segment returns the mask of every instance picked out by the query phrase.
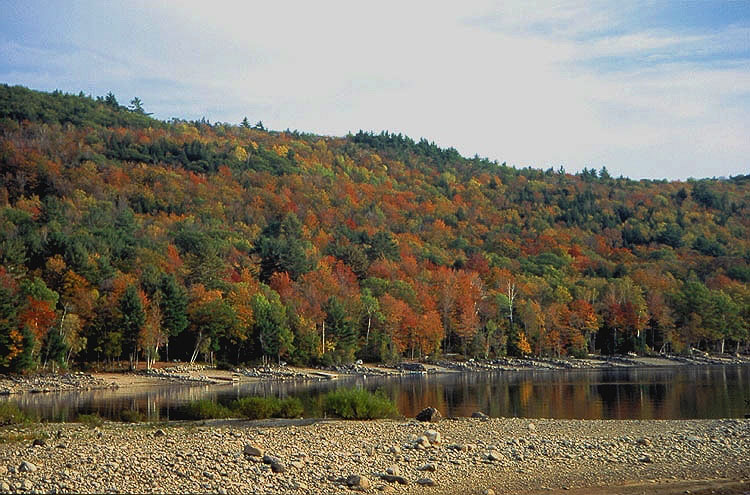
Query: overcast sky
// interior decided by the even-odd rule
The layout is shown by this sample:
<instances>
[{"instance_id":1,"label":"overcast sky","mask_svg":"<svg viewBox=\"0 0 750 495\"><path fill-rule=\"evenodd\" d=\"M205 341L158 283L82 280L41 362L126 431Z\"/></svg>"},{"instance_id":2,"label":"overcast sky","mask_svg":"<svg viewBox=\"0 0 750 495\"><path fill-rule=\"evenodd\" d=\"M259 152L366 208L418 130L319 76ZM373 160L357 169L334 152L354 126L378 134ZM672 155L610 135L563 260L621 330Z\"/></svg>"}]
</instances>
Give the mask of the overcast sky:
<instances>
[{"instance_id":1,"label":"overcast sky","mask_svg":"<svg viewBox=\"0 0 750 495\"><path fill-rule=\"evenodd\" d=\"M39 89L103 95L111 90L123 105L138 95L147 111L164 120L173 117L239 123L244 116L271 129L289 129L339 136L362 130L402 132L416 139L425 137L443 147L454 147L467 157L476 154L520 167L580 169L606 166L612 174L638 178L675 178L725 176L750 173L750 2L694 1L667 2L607 1L590 2L512 1L315 1L293 2L155 1L0 1L0 81Z\"/></svg>"}]
</instances>

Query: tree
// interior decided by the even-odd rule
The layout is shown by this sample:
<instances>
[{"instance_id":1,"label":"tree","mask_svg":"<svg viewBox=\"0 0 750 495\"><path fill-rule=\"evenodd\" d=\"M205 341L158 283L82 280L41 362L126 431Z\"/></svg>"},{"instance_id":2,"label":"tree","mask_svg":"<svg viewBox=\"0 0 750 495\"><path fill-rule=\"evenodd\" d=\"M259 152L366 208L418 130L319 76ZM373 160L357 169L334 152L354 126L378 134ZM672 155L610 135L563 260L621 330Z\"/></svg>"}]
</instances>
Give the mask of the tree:
<instances>
[{"instance_id":1,"label":"tree","mask_svg":"<svg viewBox=\"0 0 750 495\"><path fill-rule=\"evenodd\" d=\"M149 304L146 313L145 321L140 336L140 347L144 350L146 361L146 366L149 370L158 357L159 348L167 342L167 337L162 326L162 321L163 317L160 308L160 303L158 295Z\"/></svg>"},{"instance_id":2,"label":"tree","mask_svg":"<svg viewBox=\"0 0 750 495\"><path fill-rule=\"evenodd\" d=\"M130 102L129 110L135 113L148 116L153 114L149 113L146 113L143 107L142 101L136 95Z\"/></svg>"},{"instance_id":3,"label":"tree","mask_svg":"<svg viewBox=\"0 0 750 495\"><path fill-rule=\"evenodd\" d=\"M283 355L293 352L293 335L289 326L286 311L277 294L271 291L267 295L260 293L255 294L251 301L254 317L254 332L259 340L264 357L273 357L280 363Z\"/></svg>"},{"instance_id":4,"label":"tree","mask_svg":"<svg viewBox=\"0 0 750 495\"><path fill-rule=\"evenodd\" d=\"M137 365L138 352L140 348L140 335L146 320L142 302L138 292L135 286L131 285L126 289L119 302L119 327L123 337L123 343L128 354L130 370L134 369L134 363Z\"/></svg>"},{"instance_id":5,"label":"tree","mask_svg":"<svg viewBox=\"0 0 750 495\"><path fill-rule=\"evenodd\" d=\"M111 92L108 92L104 99L104 103L109 106L113 108L119 108L119 104L114 94L110 91Z\"/></svg>"},{"instance_id":6,"label":"tree","mask_svg":"<svg viewBox=\"0 0 750 495\"><path fill-rule=\"evenodd\" d=\"M329 333L333 338L333 342L335 346L335 354L339 362L352 362L357 343L357 338L353 322L347 313L345 308L341 301L333 295L327 302L324 308L326 315L325 322Z\"/></svg>"},{"instance_id":7,"label":"tree","mask_svg":"<svg viewBox=\"0 0 750 495\"><path fill-rule=\"evenodd\" d=\"M174 276L170 274L163 276L160 284L159 291L161 294L160 304L161 318L161 326L166 334L166 359L169 360L169 344L171 340L176 340L188 326L187 310L188 302L187 293L177 282Z\"/></svg>"}]
</instances>

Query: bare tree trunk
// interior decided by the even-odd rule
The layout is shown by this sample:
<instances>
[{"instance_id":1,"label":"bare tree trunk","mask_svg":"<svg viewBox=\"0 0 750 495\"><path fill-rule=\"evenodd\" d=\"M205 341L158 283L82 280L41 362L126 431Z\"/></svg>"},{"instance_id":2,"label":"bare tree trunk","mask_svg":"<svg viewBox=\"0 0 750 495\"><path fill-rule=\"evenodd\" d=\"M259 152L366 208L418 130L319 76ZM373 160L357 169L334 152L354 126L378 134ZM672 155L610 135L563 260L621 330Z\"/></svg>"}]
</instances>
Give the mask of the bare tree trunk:
<instances>
[{"instance_id":1,"label":"bare tree trunk","mask_svg":"<svg viewBox=\"0 0 750 495\"><path fill-rule=\"evenodd\" d=\"M202 331L199 331L199 335L198 335L193 353L191 357L190 364L193 364L197 358L199 351L200 345L202 342Z\"/></svg>"},{"instance_id":2,"label":"bare tree trunk","mask_svg":"<svg viewBox=\"0 0 750 495\"><path fill-rule=\"evenodd\" d=\"M721 349L720 353L723 354L724 354L725 346L725 338L722 338L721 341Z\"/></svg>"},{"instance_id":3,"label":"bare tree trunk","mask_svg":"<svg viewBox=\"0 0 750 495\"><path fill-rule=\"evenodd\" d=\"M325 337L325 319L322 323L322 354L325 354L326 350Z\"/></svg>"}]
</instances>

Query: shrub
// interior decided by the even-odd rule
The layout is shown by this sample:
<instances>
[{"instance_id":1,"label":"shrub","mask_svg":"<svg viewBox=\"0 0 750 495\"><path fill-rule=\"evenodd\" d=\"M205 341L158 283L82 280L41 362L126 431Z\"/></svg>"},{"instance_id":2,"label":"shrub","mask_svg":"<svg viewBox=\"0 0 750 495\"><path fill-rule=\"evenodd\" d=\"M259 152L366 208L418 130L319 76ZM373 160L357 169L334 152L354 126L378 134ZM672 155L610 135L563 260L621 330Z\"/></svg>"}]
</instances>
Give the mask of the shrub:
<instances>
[{"instance_id":1,"label":"shrub","mask_svg":"<svg viewBox=\"0 0 750 495\"><path fill-rule=\"evenodd\" d=\"M20 410L16 404L8 402L0 403L0 426L16 424L22 423L30 421L30 418L27 414Z\"/></svg>"},{"instance_id":2,"label":"shrub","mask_svg":"<svg viewBox=\"0 0 750 495\"><path fill-rule=\"evenodd\" d=\"M103 418L94 412L93 414L79 414L77 418L77 422L81 423L91 428L98 427L102 426L104 422Z\"/></svg>"},{"instance_id":3,"label":"shrub","mask_svg":"<svg viewBox=\"0 0 750 495\"><path fill-rule=\"evenodd\" d=\"M199 420L221 418L226 418L232 416L232 411L226 407L213 401L204 399L204 400L193 401L177 409L176 414L180 419Z\"/></svg>"},{"instance_id":4,"label":"shrub","mask_svg":"<svg viewBox=\"0 0 750 495\"><path fill-rule=\"evenodd\" d=\"M120 416L120 421L128 423L136 423L143 422L145 418L141 411L129 409L125 409L120 412L119 418Z\"/></svg>"},{"instance_id":5,"label":"shrub","mask_svg":"<svg viewBox=\"0 0 750 495\"><path fill-rule=\"evenodd\" d=\"M273 417L286 418L295 418L300 417L303 413L303 406L301 401L296 398L288 398L281 400L275 397L246 397L236 401L232 404L232 408L243 416L249 419L265 419Z\"/></svg>"},{"instance_id":6,"label":"shrub","mask_svg":"<svg viewBox=\"0 0 750 495\"><path fill-rule=\"evenodd\" d=\"M279 404L280 406L278 411L277 416L283 418L297 418L302 416L304 409L301 400L297 398L292 397L281 400Z\"/></svg>"},{"instance_id":7,"label":"shrub","mask_svg":"<svg viewBox=\"0 0 750 495\"><path fill-rule=\"evenodd\" d=\"M374 393L361 389L356 388L352 389L342 389L329 392L324 399L324 413L346 419L371 419L393 417L398 416L398 411L394 403L380 391Z\"/></svg>"},{"instance_id":8,"label":"shrub","mask_svg":"<svg viewBox=\"0 0 750 495\"><path fill-rule=\"evenodd\" d=\"M264 419L272 417L280 408L278 399L274 397L246 397L236 401L233 405L233 409L237 411L243 416L249 419Z\"/></svg>"}]
</instances>

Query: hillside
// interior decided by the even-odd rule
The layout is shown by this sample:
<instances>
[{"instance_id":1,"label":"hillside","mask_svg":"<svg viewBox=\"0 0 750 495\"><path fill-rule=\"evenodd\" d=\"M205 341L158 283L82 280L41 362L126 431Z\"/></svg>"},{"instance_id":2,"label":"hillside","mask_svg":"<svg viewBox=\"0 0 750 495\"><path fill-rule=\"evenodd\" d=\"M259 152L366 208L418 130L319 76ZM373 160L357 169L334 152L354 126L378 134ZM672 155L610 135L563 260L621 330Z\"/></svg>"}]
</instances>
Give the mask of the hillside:
<instances>
[{"instance_id":1,"label":"hillside","mask_svg":"<svg viewBox=\"0 0 750 495\"><path fill-rule=\"evenodd\" d=\"M338 138L219 123L154 120L139 107L126 109L110 94L105 99L44 92L0 85L0 369L21 371L41 365L134 358L202 359L232 363L282 359L301 364L393 359L457 352L480 357L509 354L569 355L655 351L685 352L692 347L735 352L747 344L750 315L750 176L677 182L619 179L593 169L574 175L558 170L517 169L398 135L361 133Z\"/></svg>"}]
</instances>

